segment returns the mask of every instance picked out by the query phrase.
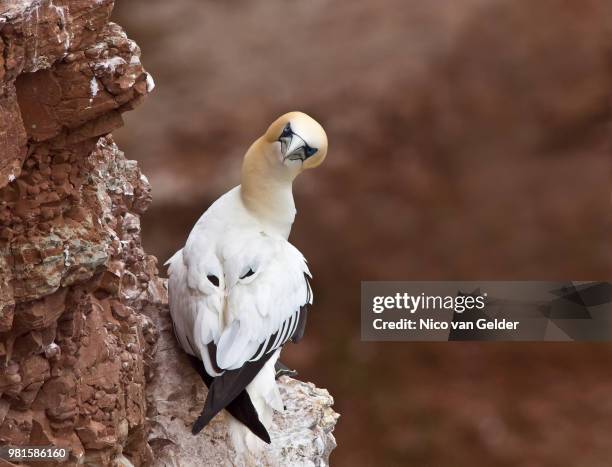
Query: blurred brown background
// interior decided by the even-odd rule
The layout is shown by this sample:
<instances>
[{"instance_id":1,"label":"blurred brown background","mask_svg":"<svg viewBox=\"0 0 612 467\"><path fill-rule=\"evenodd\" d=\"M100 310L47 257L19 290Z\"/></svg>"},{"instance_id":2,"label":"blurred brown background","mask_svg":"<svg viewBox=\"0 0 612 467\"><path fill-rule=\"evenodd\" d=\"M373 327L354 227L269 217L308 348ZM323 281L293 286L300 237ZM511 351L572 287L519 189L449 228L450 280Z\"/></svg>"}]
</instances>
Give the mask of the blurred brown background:
<instances>
[{"instance_id":1,"label":"blurred brown background","mask_svg":"<svg viewBox=\"0 0 612 467\"><path fill-rule=\"evenodd\" d=\"M336 431L339 446L332 456L332 465L498 466L605 466L612 457L612 344L361 344L359 329L360 280L610 279L610 151L607 140L612 84L612 3L604 1L450 0L427 2L400 0L350 2L270 0L260 2L208 0L118 0L114 17L143 48L143 61L158 85L146 104L125 117L130 123L115 136L129 158L137 159L153 184L154 202L142 226L146 249L163 261L183 245L192 225L213 200L238 183L243 152L279 114L300 109L319 119L329 133L330 153L324 166L297 179L294 189L298 213L291 240L308 257L314 276L315 301L305 341L286 350L284 360L299 370L302 377L330 390L342 415Z\"/></svg>"}]
</instances>

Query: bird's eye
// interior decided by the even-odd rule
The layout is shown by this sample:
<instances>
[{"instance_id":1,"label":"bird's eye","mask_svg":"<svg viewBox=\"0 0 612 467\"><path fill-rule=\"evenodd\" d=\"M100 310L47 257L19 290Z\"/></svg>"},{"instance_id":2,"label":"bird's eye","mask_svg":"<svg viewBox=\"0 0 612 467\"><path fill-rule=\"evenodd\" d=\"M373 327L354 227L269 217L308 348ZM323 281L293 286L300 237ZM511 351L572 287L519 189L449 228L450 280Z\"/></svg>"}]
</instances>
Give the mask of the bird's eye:
<instances>
[{"instance_id":1,"label":"bird's eye","mask_svg":"<svg viewBox=\"0 0 612 467\"><path fill-rule=\"evenodd\" d=\"M307 158L313 156L318 150L317 148L313 148L307 145L305 147L305 154Z\"/></svg>"},{"instance_id":2,"label":"bird's eye","mask_svg":"<svg viewBox=\"0 0 612 467\"><path fill-rule=\"evenodd\" d=\"M283 130L282 135L281 133L281 138L284 137L288 137L292 135L292 131L290 123L287 123L287 124Z\"/></svg>"},{"instance_id":3,"label":"bird's eye","mask_svg":"<svg viewBox=\"0 0 612 467\"><path fill-rule=\"evenodd\" d=\"M252 276L254 273L254 272L250 267L249 269L244 275L240 277L240 279L244 279L244 278Z\"/></svg>"},{"instance_id":4,"label":"bird's eye","mask_svg":"<svg viewBox=\"0 0 612 467\"><path fill-rule=\"evenodd\" d=\"M219 285L219 279L217 276L213 275L207 275L207 279L216 287L220 286Z\"/></svg>"}]
</instances>

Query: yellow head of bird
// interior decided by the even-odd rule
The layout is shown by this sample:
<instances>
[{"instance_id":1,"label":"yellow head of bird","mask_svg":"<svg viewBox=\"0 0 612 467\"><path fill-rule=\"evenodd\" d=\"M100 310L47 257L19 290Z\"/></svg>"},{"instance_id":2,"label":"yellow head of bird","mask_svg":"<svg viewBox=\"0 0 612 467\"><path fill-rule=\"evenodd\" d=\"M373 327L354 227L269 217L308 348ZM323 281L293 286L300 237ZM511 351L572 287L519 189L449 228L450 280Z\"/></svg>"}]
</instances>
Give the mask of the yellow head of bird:
<instances>
[{"instance_id":1,"label":"yellow head of bird","mask_svg":"<svg viewBox=\"0 0 612 467\"><path fill-rule=\"evenodd\" d=\"M295 111L283 115L272 123L263 137L266 142L273 145L276 156L281 163L297 174L303 170L316 167L322 163L326 156L328 144L326 133L320 124L312 118L304 113Z\"/></svg>"}]
</instances>

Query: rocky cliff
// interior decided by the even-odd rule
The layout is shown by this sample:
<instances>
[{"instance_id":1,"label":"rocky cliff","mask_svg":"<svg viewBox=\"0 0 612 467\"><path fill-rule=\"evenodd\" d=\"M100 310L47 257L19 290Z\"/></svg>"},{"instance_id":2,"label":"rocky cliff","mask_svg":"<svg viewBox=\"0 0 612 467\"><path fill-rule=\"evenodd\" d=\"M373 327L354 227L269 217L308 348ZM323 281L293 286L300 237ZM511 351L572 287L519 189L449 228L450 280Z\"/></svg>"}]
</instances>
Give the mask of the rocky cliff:
<instances>
[{"instance_id":1,"label":"rocky cliff","mask_svg":"<svg viewBox=\"0 0 612 467\"><path fill-rule=\"evenodd\" d=\"M147 386L148 399L155 402L155 408L148 413L151 426L149 442L155 454L154 467L215 467L227 464L229 459L237 467L243 466L249 461L233 452L226 441L225 419L227 415L223 412L213 420L204 432L204 436L193 436L189 428L201 412L206 395L206 390L199 377L192 368L185 354L177 347L166 303L165 288L159 290L159 304L145 307L144 312L150 317L159 333L156 345L154 364L159 379ZM256 460L256 466L283 466L324 467L329 464L329 457L336 444L333 432L338 416L331 407L334 401L326 390L317 388L312 383L305 383L283 376L279 384L286 410L275 415L270 433L272 442L269 448Z\"/></svg>"},{"instance_id":2,"label":"rocky cliff","mask_svg":"<svg viewBox=\"0 0 612 467\"><path fill-rule=\"evenodd\" d=\"M151 201L149 184L133 161L127 161L108 133L122 124L121 113L134 107L153 87L153 81L140 65L140 50L118 26L109 22L113 1L49 1L3 1L0 12L0 290L0 441L20 445L55 445L69 447L72 460L107 466L123 454L137 464L146 464L153 458L147 444L145 385L154 331L151 321L138 311L142 300L149 296L157 275L155 258L146 255L140 245L139 218Z\"/></svg>"},{"instance_id":3,"label":"rocky cliff","mask_svg":"<svg viewBox=\"0 0 612 467\"><path fill-rule=\"evenodd\" d=\"M172 447L172 462L186 466L182 443L192 443L189 434L190 415L177 427L163 427L165 409L154 397L167 392L169 382L158 370L174 366L163 358L181 358L171 334L164 342L164 351L157 354L160 318L169 319L163 306L165 286L158 276L156 259L143 251L140 238L140 217L151 202L150 185L134 161L127 160L109 134L122 124L121 114L139 104L155 83L140 63L140 48L109 20L113 0L4 0L0 2L0 445L56 445L70 449L69 465L150 465ZM296 387L296 400L319 396L313 387L287 382ZM325 443L318 456L326 461L331 445ZM201 406L202 401L187 395L183 403ZM323 439L333 441L329 422ZM201 439L213 437L213 430L207 430ZM335 421L328 397L327 413ZM192 451L190 461L200 464L206 459L194 460Z\"/></svg>"}]
</instances>

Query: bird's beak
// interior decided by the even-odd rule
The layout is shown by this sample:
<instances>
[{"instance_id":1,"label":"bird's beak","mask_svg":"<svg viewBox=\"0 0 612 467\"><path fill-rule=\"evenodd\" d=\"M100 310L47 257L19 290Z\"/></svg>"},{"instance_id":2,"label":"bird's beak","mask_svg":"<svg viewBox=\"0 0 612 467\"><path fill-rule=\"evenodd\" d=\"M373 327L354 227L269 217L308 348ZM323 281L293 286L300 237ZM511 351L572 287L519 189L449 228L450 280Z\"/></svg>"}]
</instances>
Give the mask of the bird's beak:
<instances>
[{"instance_id":1,"label":"bird's beak","mask_svg":"<svg viewBox=\"0 0 612 467\"><path fill-rule=\"evenodd\" d=\"M296 134L292 134L290 138L286 143L281 145L282 150L284 146L283 158L291 160L305 160L305 151L304 153L305 144L304 140Z\"/></svg>"}]
</instances>

